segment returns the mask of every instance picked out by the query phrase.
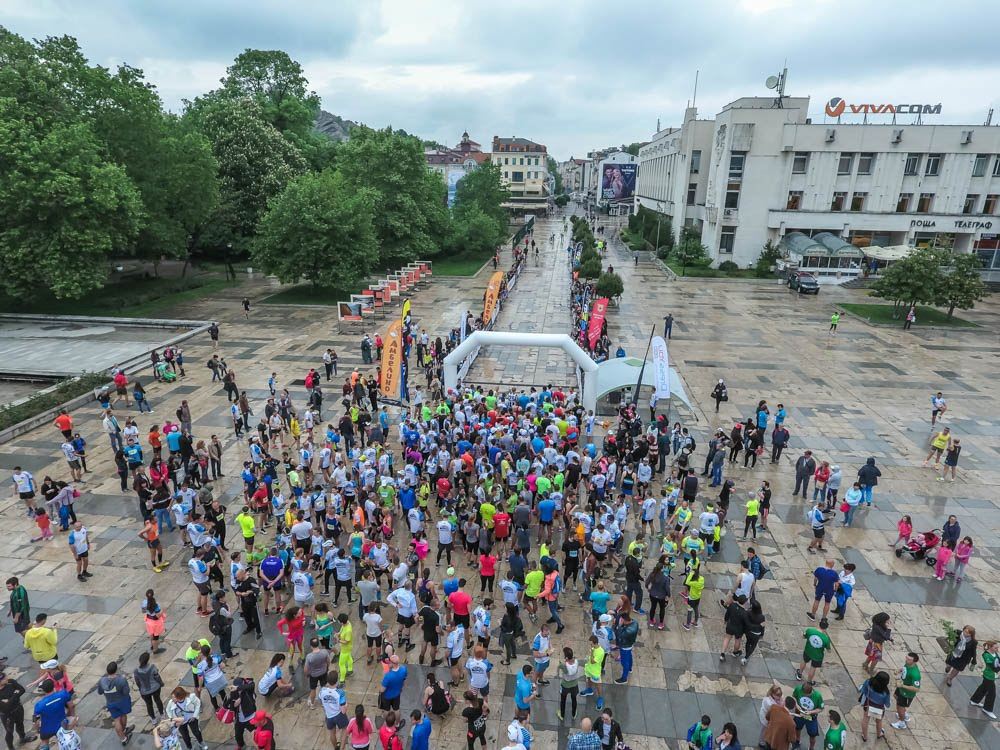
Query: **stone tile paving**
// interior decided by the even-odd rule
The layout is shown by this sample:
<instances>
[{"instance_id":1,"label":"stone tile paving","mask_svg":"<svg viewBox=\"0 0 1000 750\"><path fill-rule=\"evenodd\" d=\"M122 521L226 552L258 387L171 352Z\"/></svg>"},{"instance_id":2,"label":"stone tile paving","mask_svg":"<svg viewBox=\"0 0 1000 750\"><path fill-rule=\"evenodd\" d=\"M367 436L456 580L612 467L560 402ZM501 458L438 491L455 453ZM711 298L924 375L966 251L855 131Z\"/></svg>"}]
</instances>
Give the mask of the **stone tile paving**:
<instances>
[{"instance_id":1,"label":"stone tile paving","mask_svg":"<svg viewBox=\"0 0 1000 750\"><path fill-rule=\"evenodd\" d=\"M629 686L605 685L606 696L635 750L677 749L688 726L706 711L717 723L736 721L745 746L756 742L758 702L774 679L791 690L817 557L805 552L810 538L802 499L791 498L794 459L805 446L843 467L846 482L871 454L884 471L871 509L860 511L852 529L833 526L827 538L833 558L857 563L859 584L845 620L831 625L834 650L820 674L820 688L830 704L839 706L855 736L861 719L853 692L862 679L863 629L871 615L883 609L892 616L896 639L886 652L886 669L897 670L907 649L919 652L925 677L909 731L888 730L890 748L994 748L1000 744L996 727L967 702L980 673L962 675L952 688L943 687L944 653L939 642L943 620L976 626L981 641L998 636L996 488L1000 481L995 458L1000 447L995 356L1000 307L993 299L966 315L985 327L968 333L870 328L846 315L836 337L827 335L826 324L834 301L862 298L859 291L824 288L819 297L799 298L772 282L668 281L655 266L612 246L610 259L622 274L628 291L609 317L610 335L631 353L643 350L651 325L660 330L667 310L676 316L670 352L698 409L690 421L700 441L696 464L700 467L709 430L745 417L760 398L786 403L793 446L778 465L726 466L741 495L767 477L775 490L770 529L753 542L772 570L758 593L769 621L760 649L746 666L717 659L723 624L712 598L730 586L747 543L727 534L718 558L708 564L703 627L686 633L680 601L671 603L665 632L644 630L635 653L636 670ZM147 643L137 604L150 586L167 612L166 654L154 658L168 686L191 683L183 652L192 637L208 637L206 622L194 613L194 599L185 566L187 555L176 534L166 534L167 557L175 563L159 576L148 569L145 548L136 538L138 513L133 495L120 493L95 408L76 413L81 432L89 438L91 473L76 507L95 538L90 584L78 584L63 537L43 545L28 542L33 530L15 496L0 501L7 543L0 551L0 576L21 575L31 593L34 611L47 611L60 630L60 654L77 686L86 748L118 746L95 685L108 660L119 659L129 674ZM196 301L170 315L222 321L222 350L260 411L266 378L273 369L283 386L301 378L327 345L337 347L344 371L360 364L357 346L365 326L338 327L333 309L257 305L245 322L236 295ZM199 438L216 432L227 439L221 495L236 513L244 445L232 439L225 399L202 365L212 348L207 338L188 343L188 377L175 385L147 384L157 421L171 414L182 394L191 404ZM953 512L978 544L965 582L933 582L925 564L892 555L896 519L910 513L918 530L937 527ZM511 327L528 322L538 330L565 331L564 258L544 243L540 268L530 267L506 312ZM465 310L478 307L489 273L470 278L434 280L413 295L414 317L432 333L445 333ZM936 482L931 469L920 468L929 435L928 395L943 389L951 406L947 423L964 440L958 482ZM328 748L320 711L307 707L298 674L293 698L260 702L277 715L279 747ZM0 483L17 461L39 475L65 476L55 429L43 426L0 449ZM488 351L478 366L483 380L549 380L557 358ZM284 647L269 615L263 641L237 638L238 657L225 665L227 674L260 678L272 653ZM494 646L493 711L487 728L491 746L500 745L512 711L512 679L521 662L504 667ZM556 718L556 685L547 687L533 714L537 748L561 748L575 722ZM380 672L359 660L347 687L350 705L361 701L374 717ZM553 641L583 654L590 620L567 590L564 634ZM35 668L10 626L0 629L0 652L9 657L9 672L25 682L34 679ZM433 747L462 746L465 722L453 715L435 723ZM411 662L402 708L407 712L418 704L424 668ZM732 400L716 415L707 393L718 376L726 377ZM204 710L208 743L232 743L232 732ZM151 747L147 720L137 707L135 746ZM251 284L255 298L270 292L267 281ZM580 716L596 713L593 698L584 698ZM739 522L743 514L734 501L731 515ZM607 678L619 674L612 661ZM142 429L154 418L143 414Z\"/></svg>"}]
</instances>

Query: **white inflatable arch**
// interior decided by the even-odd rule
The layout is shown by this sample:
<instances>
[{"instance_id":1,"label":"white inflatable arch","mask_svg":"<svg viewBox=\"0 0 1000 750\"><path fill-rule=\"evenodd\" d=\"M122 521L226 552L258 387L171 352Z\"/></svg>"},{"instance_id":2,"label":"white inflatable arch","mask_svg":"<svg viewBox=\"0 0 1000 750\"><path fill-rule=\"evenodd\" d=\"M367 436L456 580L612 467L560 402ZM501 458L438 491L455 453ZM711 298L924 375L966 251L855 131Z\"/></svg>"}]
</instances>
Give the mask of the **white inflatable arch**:
<instances>
[{"instance_id":1,"label":"white inflatable arch","mask_svg":"<svg viewBox=\"0 0 1000 750\"><path fill-rule=\"evenodd\" d=\"M585 409L596 410L596 374L598 366L588 354L566 334L548 334L490 331L475 331L446 356L443 363L444 375L444 384L446 391L456 389L459 381L459 370L464 360L479 346L504 346L562 348L576 363L584 374L583 381L582 404Z\"/></svg>"}]
</instances>

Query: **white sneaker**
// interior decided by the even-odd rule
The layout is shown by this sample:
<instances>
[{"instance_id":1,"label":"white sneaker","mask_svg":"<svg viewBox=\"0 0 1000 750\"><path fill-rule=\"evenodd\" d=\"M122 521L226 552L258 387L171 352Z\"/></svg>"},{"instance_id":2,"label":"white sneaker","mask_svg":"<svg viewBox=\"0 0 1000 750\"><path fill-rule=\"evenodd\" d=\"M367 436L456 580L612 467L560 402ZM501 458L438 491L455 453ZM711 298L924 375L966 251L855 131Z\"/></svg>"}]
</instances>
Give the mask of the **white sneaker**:
<instances>
[{"instance_id":1,"label":"white sneaker","mask_svg":"<svg viewBox=\"0 0 1000 750\"><path fill-rule=\"evenodd\" d=\"M997 719L997 715L992 711L986 710L983 706L982 710L989 718L995 720Z\"/></svg>"},{"instance_id":2,"label":"white sneaker","mask_svg":"<svg viewBox=\"0 0 1000 750\"><path fill-rule=\"evenodd\" d=\"M907 725L905 721L896 721L891 723L891 726L898 730L908 729Z\"/></svg>"},{"instance_id":3,"label":"white sneaker","mask_svg":"<svg viewBox=\"0 0 1000 750\"><path fill-rule=\"evenodd\" d=\"M911 712L906 711L905 713L904 720L908 722L909 721L910 721L912 717L910 713Z\"/></svg>"}]
</instances>

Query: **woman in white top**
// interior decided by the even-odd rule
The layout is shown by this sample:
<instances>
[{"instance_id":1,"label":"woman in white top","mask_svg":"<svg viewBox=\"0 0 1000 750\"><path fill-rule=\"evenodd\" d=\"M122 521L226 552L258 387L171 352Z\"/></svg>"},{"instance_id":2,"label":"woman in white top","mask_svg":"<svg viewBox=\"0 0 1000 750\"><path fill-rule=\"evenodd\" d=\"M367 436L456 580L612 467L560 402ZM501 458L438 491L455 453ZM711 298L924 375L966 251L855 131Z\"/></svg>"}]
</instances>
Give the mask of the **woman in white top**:
<instances>
[{"instance_id":1,"label":"woman in white top","mask_svg":"<svg viewBox=\"0 0 1000 750\"><path fill-rule=\"evenodd\" d=\"M166 707L166 715L176 726L187 750L192 750L191 735L200 744L203 750L209 750L200 730L199 719L201 708L201 700L193 693L189 693L182 687L178 686L173 691Z\"/></svg>"},{"instance_id":2,"label":"woman in white top","mask_svg":"<svg viewBox=\"0 0 1000 750\"><path fill-rule=\"evenodd\" d=\"M382 648L383 640L383 619L379 612L379 606L378 602L372 602L368 607L367 611L362 618L364 622L367 646L367 663L371 664Z\"/></svg>"},{"instance_id":3,"label":"woman in white top","mask_svg":"<svg viewBox=\"0 0 1000 750\"><path fill-rule=\"evenodd\" d=\"M201 655L197 668L202 677L206 689L208 690L213 708L217 710L225 703L227 696L225 688L228 681L221 667L223 657L218 654L213 654L210 646L204 644L201 648Z\"/></svg>"},{"instance_id":4,"label":"woman in white top","mask_svg":"<svg viewBox=\"0 0 1000 750\"><path fill-rule=\"evenodd\" d=\"M767 725L767 715L769 710L776 705L783 705L783 695L781 686L775 683L763 698L758 717L761 724L760 734L758 744L763 743L764 732Z\"/></svg>"}]
</instances>

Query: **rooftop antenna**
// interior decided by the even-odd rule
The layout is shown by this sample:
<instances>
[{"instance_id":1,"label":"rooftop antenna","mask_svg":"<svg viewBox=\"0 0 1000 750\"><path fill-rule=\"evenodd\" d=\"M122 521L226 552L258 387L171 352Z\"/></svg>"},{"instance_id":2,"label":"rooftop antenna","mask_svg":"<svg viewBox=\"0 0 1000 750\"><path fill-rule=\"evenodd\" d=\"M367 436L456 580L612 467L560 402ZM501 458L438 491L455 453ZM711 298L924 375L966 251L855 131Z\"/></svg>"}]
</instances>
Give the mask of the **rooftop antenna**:
<instances>
[{"instance_id":1,"label":"rooftop antenna","mask_svg":"<svg viewBox=\"0 0 1000 750\"><path fill-rule=\"evenodd\" d=\"M769 89L776 90L777 95L772 105L773 108L782 108L787 75L787 67L784 67L781 73L777 75L772 75L767 78L764 85Z\"/></svg>"},{"instance_id":2,"label":"rooftop antenna","mask_svg":"<svg viewBox=\"0 0 1000 750\"><path fill-rule=\"evenodd\" d=\"M695 107L696 105L697 91L699 74L699 70L696 70L694 85L693 97L691 103L691 107Z\"/></svg>"},{"instance_id":3,"label":"rooftop antenna","mask_svg":"<svg viewBox=\"0 0 1000 750\"><path fill-rule=\"evenodd\" d=\"M987 118L985 124L985 126L989 127L991 125L994 112L994 108L991 107L988 112Z\"/></svg>"},{"instance_id":4,"label":"rooftop antenna","mask_svg":"<svg viewBox=\"0 0 1000 750\"><path fill-rule=\"evenodd\" d=\"M659 116L657 119L656 132L659 132L661 128L661 122ZM989 124L987 121L987 125Z\"/></svg>"}]
</instances>

